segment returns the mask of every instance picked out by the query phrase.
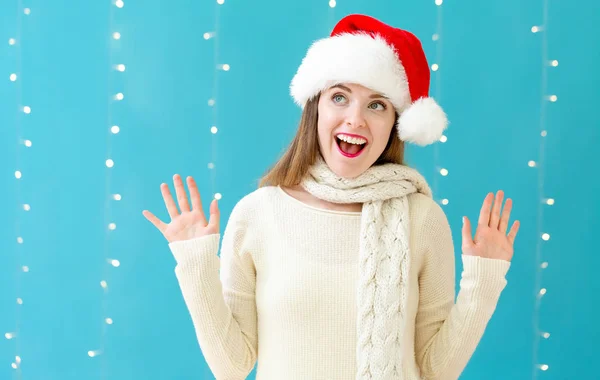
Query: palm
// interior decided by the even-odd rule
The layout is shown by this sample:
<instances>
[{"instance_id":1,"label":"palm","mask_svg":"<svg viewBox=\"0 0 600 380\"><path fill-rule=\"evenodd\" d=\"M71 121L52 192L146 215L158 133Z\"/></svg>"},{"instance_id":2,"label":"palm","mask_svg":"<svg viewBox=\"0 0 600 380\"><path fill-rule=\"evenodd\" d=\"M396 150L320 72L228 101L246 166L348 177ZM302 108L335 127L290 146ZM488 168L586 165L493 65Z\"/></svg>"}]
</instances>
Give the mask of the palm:
<instances>
[{"instance_id":1,"label":"palm","mask_svg":"<svg viewBox=\"0 0 600 380\"><path fill-rule=\"evenodd\" d=\"M167 224L163 222L147 210L144 210L143 214L151 223L157 227L169 243L176 241L186 240L219 233L219 212L216 200L212 201L210 207L210 221L207 221L202 208L201 198L196 185L192 177L187 178L192 204L192 208L190 208L180 175L175 175L174 179L176 192L181 212L178 211L175 203L166 184L161 184L161 191L168 211L171 218L171 222Z\"/></svg>"},{"instance_id":2,"label":"palm","mask_svg":"<svg viewBox=\"0 0 600 380\"><path fill-rule=\"evenodd\" d=\"M496 194L495 203L492 192L487 195L482 206L476 232L474 239L471 239L471 231L470 222L466 216L462 235L463 241L462 248L463 254L488 258L511 261L514 253L514 242L520 223L515 220L507 236L507 229L512 207L512 201L509 197L501 213L502 202L504 194L501 190Z\"/></svg>"}]
</instances>

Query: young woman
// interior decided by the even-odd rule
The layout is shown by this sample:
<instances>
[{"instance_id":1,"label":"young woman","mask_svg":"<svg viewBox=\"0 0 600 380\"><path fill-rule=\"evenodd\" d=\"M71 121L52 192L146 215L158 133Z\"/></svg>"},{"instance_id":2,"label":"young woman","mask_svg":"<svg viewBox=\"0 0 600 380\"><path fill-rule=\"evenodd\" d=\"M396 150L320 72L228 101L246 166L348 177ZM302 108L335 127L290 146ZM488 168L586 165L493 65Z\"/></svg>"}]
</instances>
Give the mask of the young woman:
<instances>
[{"instance_id":1,"label":"young woman","mask_svg":"<svg viewBox=\"0 0 600 380\"><path fill-rule=\"evenodd\" d=\"M419 40L410 33L361 14L342 18L329 37L313 43L291 83L291 94L303 110L298 132L286 153L263 178L258 189L242 198L234 207L224 233L219 259L219 212L216 200L211 201L209 221L204 215L200 196L193 178L187 177L191 208L180 175L173 176L179 211L166 183L160 186L171 221L166 224L146 210L143 215L163 233L177 262L176 274L205 359L217 380L245 379L258 361L257 379L368 379L377 380L456 379L461 374L481 338L504 288L519 224L517 220L508 231L512 202L509 198L501 211L504 193L488 194L483 202L474 239L469 219L463 218L462 255L464 270L455 304L455 252L449 225L442 208L435 202L423 176L403 163L404 142L426 145L437 141L447 124L445 113L428 95L430 71Z\"/></svg>"}]
</instances>

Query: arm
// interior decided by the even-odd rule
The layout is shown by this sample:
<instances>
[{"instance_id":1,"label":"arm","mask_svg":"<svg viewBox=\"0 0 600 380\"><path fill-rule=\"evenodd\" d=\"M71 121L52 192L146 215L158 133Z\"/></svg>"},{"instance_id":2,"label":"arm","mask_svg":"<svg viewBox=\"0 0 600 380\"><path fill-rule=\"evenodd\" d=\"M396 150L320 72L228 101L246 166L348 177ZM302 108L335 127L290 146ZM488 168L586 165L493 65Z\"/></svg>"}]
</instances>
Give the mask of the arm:
<instances>
[{"instance_id":1,"label":"arm","mask_svg":"<svg viewBox=\"0 0 600 380\"><path fill-rule=\"evenodd\" d=\"M421 232L421 241L427 242L427 249L419 278L420 296L415 329L415 349L416 359L424 378L429 380L440 379L446 380L457 379L463 371L476 348L495 309L501 293L507 283L505 277L510 265L508 261L461 255L464 269L460 284L460 289L455 305L455 268L454 249L450 227L443 211L437 203L432 203Z\"/></svg>"},{"instance_id":2,"label":"arm","mask_svg":"<svg viewBox=\"0 0 600 380\"><path fill-rule=\"evenodd\" d=\"M177 262L175 272L186 304L191 316L199 344L208 365L217 379L245 379L252 369L257 359L257 339L255 292L255 269L251 255L246 249L246 224L236 207L232 212L223 237L220 260L217 255L220 235L216 234L172 243L169 246Z\"/></svg>"}]
</instances>

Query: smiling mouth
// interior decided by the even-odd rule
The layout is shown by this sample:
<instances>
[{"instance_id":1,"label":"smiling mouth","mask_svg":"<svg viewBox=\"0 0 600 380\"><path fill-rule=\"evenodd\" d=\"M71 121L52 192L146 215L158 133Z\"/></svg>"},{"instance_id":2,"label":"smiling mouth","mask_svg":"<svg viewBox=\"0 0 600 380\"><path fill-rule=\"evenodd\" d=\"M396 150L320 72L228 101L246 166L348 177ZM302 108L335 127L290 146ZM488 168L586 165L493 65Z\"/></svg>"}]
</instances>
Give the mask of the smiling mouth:
<instances>
[{"instance_id":1,"label":"smiling mouth","mask_svg":"<svg viewBox=\"0 0 600 380\"><path fill-rule=\"evenodd\" d=\"M367 144L368 143L362 144L352 144L335 137L336 142L339 152L343 155L347 157L353 158L359 156L362 152Z\"/></svg>"}]
</instances>

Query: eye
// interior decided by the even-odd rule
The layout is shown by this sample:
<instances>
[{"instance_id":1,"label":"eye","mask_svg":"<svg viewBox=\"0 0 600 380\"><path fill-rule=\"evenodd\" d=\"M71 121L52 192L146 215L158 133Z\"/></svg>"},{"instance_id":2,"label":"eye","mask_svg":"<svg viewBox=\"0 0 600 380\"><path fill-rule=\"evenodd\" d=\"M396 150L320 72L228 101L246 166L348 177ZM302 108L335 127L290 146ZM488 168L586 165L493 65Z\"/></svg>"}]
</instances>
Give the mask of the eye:
<instances>
[{"instance_id":1,"label":"eye","mask_svg":"<svg viewBox=\"0 0 600 380\"><path fill-rule=\"evenodd\" d=\"M339 100L336 99L345 99L345 96L340 94L335 94L331 99L335 102L333 103L338 103L342 101L342 100L337 101Z\"/></svg>"},{"instance_id":2,"label":"eye","mask_svg":"<svg viewBox=\"0 0 600 380\"><path fill-rule=\"evenodd\" d=\"M376 110L382 110L382 111L388 108L386 106L383 102L375 102L370 105L371 106L375 105L379 105L382 107L379 109Z\"/></svg>"}]
</instances>

